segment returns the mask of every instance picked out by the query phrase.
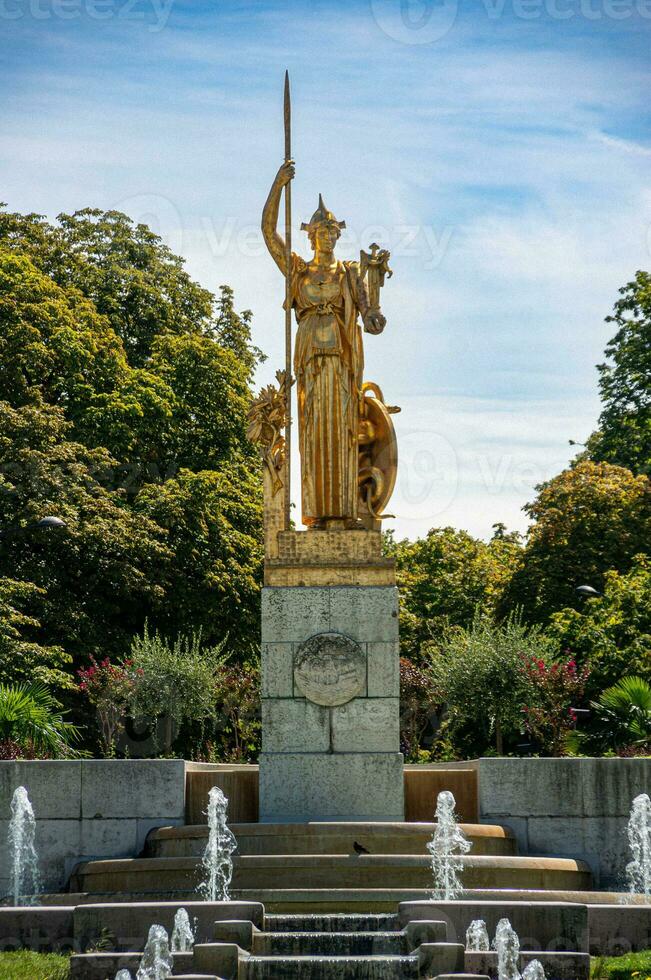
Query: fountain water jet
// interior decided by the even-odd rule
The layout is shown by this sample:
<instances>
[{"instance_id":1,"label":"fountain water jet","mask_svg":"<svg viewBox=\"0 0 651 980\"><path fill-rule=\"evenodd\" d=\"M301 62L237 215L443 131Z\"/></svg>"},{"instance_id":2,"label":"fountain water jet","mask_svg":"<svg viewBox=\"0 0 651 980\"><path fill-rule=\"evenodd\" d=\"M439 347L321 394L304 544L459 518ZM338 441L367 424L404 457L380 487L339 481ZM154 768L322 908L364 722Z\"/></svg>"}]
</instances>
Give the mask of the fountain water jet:
<instances>
[{"instance_id":1,"label":"fountain water jet","mask_svg":"<svg viewBox=\"0 0 651 980\"><path fill-rule=\"evenodd\" d=\"M202 860L202 866L206 875L198 889L206 901L230 901L229 889L233 874L233 864L232 855L237 847L236 839L227 825L227 814L228 800L218 786L210 788L207 814L209 830L208 842Z\"/></svg>"},{"instance_id":2,"label":"fountain water jet","mask_svg":"<svg viewBox=\"0 0 651 980\"><path fill-rule=\"evenodd\" d=\"M14 791L10 807L11 811L8 834L8 844L10 855L13 904L16 906L34 904L36 895L41 891L41 885L38 864L38 856L35 845L36 822L33 809L25 787L21 786Z\"/></svg>"},{"instance_id":3,"label":"fountain water jet","mask_svg":"<svg viewBox=\"0 0 651 980\"><path fill-rule=\"evenodd\" d=\"M458 874L464 869L461 855L468 853L472 845L458 825L455 819L455 810L456 802L452 792L444 791L438 794L435 816L437 824L432 840L426 845L431 857L434 886L432 893L433 899L455 900L463 894L463 886Z\"/></svg>"},{"instance_id":4,"label":"fountain water jet","mask_svg":"<svg viewBox=\"0 0 651 980\"><path fill-rule=\"evenodd\" d=\"M643 894L647 900L651 900L651 800L647 794L641 794L633 800L631 812L627 830L629 845L633 860L625 867L631 894Z\"/></svg>"},{"instance_id":5,"label":"fountain water jet","mask_svg":"<svg viewBox=\"0 0 651 980\"><path fill-rule=\"evenodd\" d=\"M115 980L132 980L131 974L129 970L125 969L120 969L115 976Z\"/></svg>"},{"instance_id":6,"label":"fountain water jet","mask_svg":"<svg viewBox=\"0 0 651 980\"><path fill-rule=\"evenodd\" d=\"M546 980L546 976L544 968L539 960L535 959L528 963L522 973L523 980Z\"/></svg>"},{"instance_id":7,"label":"fountain water jet","mask_svg":"<svg viewBox=\"0 0 651 980\"><path fill-rule=\"evenodd\" d=\"M166 929L159 925L151 925L147 941L136 976L136 980L168 980L172 976L173 962L169 946L169 938Z\"/></svg>"},{"instance_id":8,"label":"fountain water jet","mask_svg":"<svg viewBox=\"0 0 651 980\"><path fill-rule=\"evenodd\" d=\"M493 944L498 954L498 980L521 980L521 975L519 969L520 944L518 936L507 918L502 918L498 924L495 939Z\"/></svg>"},{"instance_id":9,"label":"fountain water jet","mask_svg":"<svg viewBox=\"0 0 651 980\"><path fill-rule=\"evenodd\" d=\"M490 943L486 925L484 920L473 920L466 931L466 949L469 951L490 951Z\"/></svg>"},{"instance_id":10,"label":"fountain water jet","mask_svg":"<svg viewBox=\"0 0 651 980\"><path fill-rule=\"evenodd\" d=\"M171 952L190 952L194 944L194 935L186 909L181 908L176 911L174 922L174 926L171 939Z\"/></svg>"}]
</instances>

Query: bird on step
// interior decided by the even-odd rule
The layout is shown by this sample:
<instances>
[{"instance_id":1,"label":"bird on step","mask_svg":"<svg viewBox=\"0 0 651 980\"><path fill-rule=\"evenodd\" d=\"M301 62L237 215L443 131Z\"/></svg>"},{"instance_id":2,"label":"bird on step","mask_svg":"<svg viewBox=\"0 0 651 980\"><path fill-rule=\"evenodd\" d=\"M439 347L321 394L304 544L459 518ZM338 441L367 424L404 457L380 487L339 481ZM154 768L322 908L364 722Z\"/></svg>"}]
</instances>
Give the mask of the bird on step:
<instances>
[{"instance_id":1,"label":"bird on step","mask_svg":"<svg viewBox=\"0 0 651 980\"><path fill-rule=\"evenodd\" d=\"M354 851L357 855L368 854L370 853L363 845L356 841L354 841L353 846Z\"/></svg>"}]
</instances>

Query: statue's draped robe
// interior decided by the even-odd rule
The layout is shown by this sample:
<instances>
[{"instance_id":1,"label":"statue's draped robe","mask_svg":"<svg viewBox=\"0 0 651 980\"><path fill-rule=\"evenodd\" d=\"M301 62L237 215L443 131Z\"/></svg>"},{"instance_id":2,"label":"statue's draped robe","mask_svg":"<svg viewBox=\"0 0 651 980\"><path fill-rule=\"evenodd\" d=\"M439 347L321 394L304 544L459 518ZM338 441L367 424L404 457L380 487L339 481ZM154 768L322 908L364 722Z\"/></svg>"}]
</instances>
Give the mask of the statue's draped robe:
<instances>
[{"instance_id":1,"label":"statue's draped robe","mask_svg":"<svg viewBox=\"0 0 651 980\"><path fill-rule=\"evenodd\" d=\"M364 315L368 307L368 297L356 263L337 263L336 271L323 275L324 283L310 282L305 261L292 253L292 302L298 322L294 361L297 396L302 485L302 520L308 526L321 519L352 521L357 519L359 402L363 372L363 346L358 314Z\"/></svg>"}]
</instances>

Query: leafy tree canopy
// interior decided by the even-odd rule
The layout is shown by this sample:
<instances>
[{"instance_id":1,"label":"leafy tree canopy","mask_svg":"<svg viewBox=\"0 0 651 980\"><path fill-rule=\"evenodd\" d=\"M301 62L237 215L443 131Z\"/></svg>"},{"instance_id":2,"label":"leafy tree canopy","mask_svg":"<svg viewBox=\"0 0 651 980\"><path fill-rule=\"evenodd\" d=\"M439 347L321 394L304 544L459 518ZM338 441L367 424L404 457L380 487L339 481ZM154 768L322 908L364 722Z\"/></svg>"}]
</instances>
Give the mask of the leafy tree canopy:
<instances>
[{"instance_id":1,"label":"leafy tree canopy","mask_svg":"<svg viewBox=\"0 0 651 980\"><path fill-rule=\"evenodd\" d=\"M519 535L505 533L501 524L488 544L464 531L449 527L431 529L425 538L414 541L405 540L395 543L389 538L387 544L388 553L395 554L398 584L401 592L401 647L407 656L416 657L423 643L441 636L448 626L469 626L479 605L487 611L494 609L508 580L513 564L521 550Z\"/></svg>"},{"instance_id":2,"label":"leafy tree canopy","mask_svg":"<svg viewBox=\"0 0 651 980\"><path fill-rule=\"evenodd\" d=\"M546 621L551 614L566 607L578 608L581 601L575 591L577 586L587 584L602 592L608 571L628 572L637 553L649 553L651 545L651 487L646 476L635 476L623 467L583 460L539 487L537 498L524 508L533 520L519 566L515 571L500 606L501 612L520 607L528 621Z\"/></svg>"},{"instance_id":3,"label":"leafy tree canopy","mask_svg":"<svg viewBox=\"0 0 651 980\"><path fill-rule=\"evenodd\" d=\"M639 270L634 280L620 290L621 298L616 302L613 315L606 318L617 325L617 331L606 348L607 361L597 367L600 375L599 386L604 407L599 420L599 429L588 442L588 452L593 459L608 462L629 468L634 472L651 475L651 274Z\"/></svg>"},{"instance_id":4,"label":"leafy tree canopy","mask_svg":"<svg viewBox=\"0 0 651 980\"><path fill-rule=\"evenodd\" d=\"M605 575L604 596L585 601L581 610L567 608L553 615L548 632L562 648L569 648L580 663L591 665L590 690L593 696L614 683L624 675L638 675L651 682L651 560L646 556L640 555L634 560L632 568L624 575L612 570Z\"/></svg>"},{"instance_id":5,"label":"leafy tree canopy","mask_svg":"<svg viewBox=\"0 0 651 980\"><path fill-rule=\"evenodd\" d=\"M0 527L26 527L48 512L64 518L67 529L52 535L21 534L0 548L0 573L9 583L12 618L0 641L13 650L17 676L23 676L30 644L56 658L71 656L83 664L87 656L124 655L133 634L142 632L145 620L173 635L203 626L206 643L218 642L226 635L248 650L255 635L261 562L261 492L256 453L245 437L251 377L261 355L250 341L250 313L236 313L231 289L223 286L218 299L192 281L178 258L145 225L135 225L122 213L84 210L49 223L37 215L0 214Z\"/></svg>"}]
</instances>

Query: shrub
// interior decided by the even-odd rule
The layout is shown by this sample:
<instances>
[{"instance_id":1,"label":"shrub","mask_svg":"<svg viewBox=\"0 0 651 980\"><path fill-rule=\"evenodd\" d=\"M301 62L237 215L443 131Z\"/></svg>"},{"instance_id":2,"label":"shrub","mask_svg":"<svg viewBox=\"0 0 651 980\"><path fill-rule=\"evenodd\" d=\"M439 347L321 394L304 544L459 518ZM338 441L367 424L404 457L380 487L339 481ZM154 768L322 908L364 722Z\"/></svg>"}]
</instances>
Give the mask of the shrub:
<instances>
[{"instance_id":1,"label":"shrub","mask_svg":"<svg viewBox=\"0 0 651 980\"><path fill-rule=\"evenodd\" d=\"M156 632L150 635L146 625L143 635L132 640L129 662L136 673L136 682L130 697L131 712L136 717L165 718L163 752L170 753L174 739L173 723L180 725L185 721L202 721L216 715L216 690L220 673L224 668L226 657L222 652L224 644L209 648L202 645L201 632L187 636L180 635L173 642Z\"/></svg>"},{"instance_id":2,"label":"shrub","mask_svg":"<svg viewBox=\"0 0 651 980\"><path fill-rule=\"evenodd\" d=\"M552 650L550 642L538 627L527 628L515 614L496 626L489 617L477 612L470 629L452 629L440 648L431 645L432 676L441 701L448 705L450 720L450 733L453 740L466 725L471 730L475 751L484 751L493 739L496 751L502 755L507 740L522 730L523 723L522 708L535 702L535 688L524 664L532 659L550 661Z\"/></svg>"},{"instance_id":3,"label":"shrub","mask_svg":"<svg viewBox=\"0 0 651 980\"><path fill-rule=\"evenodd\" d=\"M538 742L542 755L562 756L565 752L567 736L574 730L577 716L574 709L583 696L590 671L588 667L578 669L575 660L548 665L542 658L526 662L525 669L531 683L535 701L523 708L525 730Z\"/></svg>"},{"instance_id":4,"label":"shrub","mask_svg":"<svg viewBox=\"0 0 651 980\"><path fill-rule=\"evenodd\" d=\"M70 757L76 754L72 747L79 737L79 732L76 726L65 720L59 704L45 686L39 683L25 684L15 686L0 684L0 751L4 758L31 757Z\"/></svg>"},{"instance_id":5,"label":"shrub","mask_svg":"<svg viewBox=\"0 0 651 980\"><path fill-rule=\"evenodd\" d=\"M436 721L435 710L437 705L436 692L431 673L413 663L410 659L403 657L400 661L400 671L401 749L407 762L417 762L422 760L421 750L424 737L429 728L433 728Z\"/></svg>"},{"instance_id":6,"label":"shrub","mask_svg":"<svg viewBox=\"0 0 651 980\"><path fill-rule=\"evenodd\" d=\"M78 671L79 689L95 708L100 734L100 748L104 757L112 757L115 751L115 741L123 725L124 718L135 688L138 673L129 660L122 665L114 664L107 657L98 663L91 657L91 667Z\"/></svg>"},{"instance_id":7,"label":"shrub","mask_svg":"<svg viewBox=\"0 0 651 980\"><path fill-rule=\"evenodd\" d=\"M256 761L260 748L260 660L251 660L243 665L231 664L224 664L218 674L216 691L218 719L217 730L218 745L209 745L209 755L217 761L243 762Z\"/></svg>"},{"instance_id":8,"label":"shrub","mask_svg":"<svg viewBox=\"0 0 651 980\"><path fill-rule=\"evenodd\" d=\"M589 730L571 735L567 741L572 750L594 753L619 752L628 756L651 753L651 685L644 679L636 676L622 677L616 684L606 690L596 702L590 702L593 713Z\"/></svg>"}]
</instances>

